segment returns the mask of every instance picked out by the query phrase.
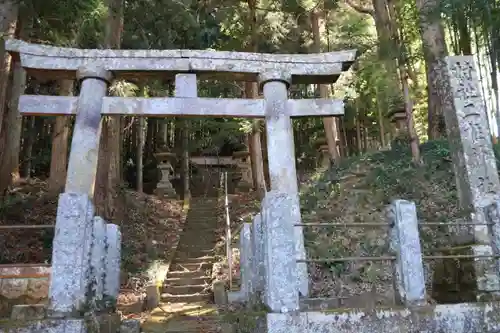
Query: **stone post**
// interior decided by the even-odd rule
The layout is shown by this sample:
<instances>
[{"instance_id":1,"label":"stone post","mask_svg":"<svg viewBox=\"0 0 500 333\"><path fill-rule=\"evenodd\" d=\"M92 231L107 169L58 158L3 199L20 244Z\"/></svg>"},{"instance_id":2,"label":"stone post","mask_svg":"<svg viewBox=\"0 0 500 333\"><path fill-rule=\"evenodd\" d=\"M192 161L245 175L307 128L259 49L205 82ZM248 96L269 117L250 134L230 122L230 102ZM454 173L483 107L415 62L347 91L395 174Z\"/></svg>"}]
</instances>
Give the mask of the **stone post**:
<instances>
[{"instance_id":1,"label":"stone post","mask_svg":"<svg viewBox=\"0 0 500 333\"><path fill-rule=\"evenodd\" d=\"M121 255L121 233L118 226L114 224L107 224L106 229L106 246L105 269L104 292L104 297L106 308L110 311L114 311L120 287L120 277Z\"/></svg>"},{"instance_id":2,"label":"stone post","mask_svg":"<svg viewBox=\"0 0 500 333\"><path fill-rule=\"evenodd\" d=\"M282 221L288 223L294 228L294 232L296 259L305 259L305 254L304 239L302 227L294 227L294 224L301 224L300 203L298 193L295 152L291 118L287 110L288 100L288 90L291 80L291 75L287 73L271 71L260 74L259 78L266 104L265 108L266 118L268 161L271 189L278 192L289 194L292 202L289 206L291 217ZM297 263L297 287L299 292L304 296L308 296L309 292L309 286L307 270L307 265L304 263Z\"/></svg>"},{"instance_id":3,"label":"stone post","mask_svg":"<svg viewBox=\"0 0 500 333\"><path fill-rule=\"evenodd\" d=\"M252 239L253 247L252 245L254 262L253 263L254 277L254 290L255 298L260 300L264 299L262 297L264 291L265 285L265 274L264 251L264 240L262 220L262 214L261 213L254 215L252 226Z\"/></svg>"},{"instance_id":4,"label":"stone post","mask_svg":"<svg viewBox=\"0 0 500 333\"><path fill-rule=\"evenodd\" d=\"M101 310L103 305L102 303L103 297L105 273L106 243L106 223L100 216L94 216L92 237L91 254L90 263L91 277L90 281L91 285L90 290L92 299L94 300L97 310Z\"/></svg>"},{"instance_id":5,"label":"stone post","mask_svg":"<svg viewBox=\"0 0 500 333\"><path fill-rule=\"evenodd\" d=\"M249 301L253 292L253 281L254 271L252 266L254 261L252 245L251 224L249 223L245 223L241 232L240 237L240 264L241 286L241 291L243 295L245 301Z\"/></svg>"},{"instance_id":6,"label":"stone post","mask_svg":"<svg viewBox=\"0 0 500 333\"><path fill-rule=\"evenodd\" d=\"M278 312L285 313L299 310L299 291L297 287L298 273L297 269L294 233L294 226L288 222L293 218L293 211L292 207L295 203L294 199L290 194L273 191L267 192L262 204L262 217L264 241L265 287L264 303L270 308L272 312Z\"/></svg>"},{"instance_id":7,"label":"stone post","mask_svg":"<svg viewBox=\"0 0 500 333\"><path fill-rule=\"evenodd\" d=\"M53 244L52 265L49 293L49 305L48 312L49 316L56 317L78 316L85 311L89 300L88 290L90 282L90 257L94 212L94 206L91 200L94 190L100 134L101 107L111 75L100 66L89 66L78 69L77 76L83 80L78 100L77 113L71 147L65 191L59 198Z\"/></svg>"},{"instance_id":8,"label":"stone post","mask_svg":"<svg viewBox=\"0 0 500 333\"><path fill-rule=\"evenodd\" d=\"M396 256L396 260L393 265L394 269L394 280L396 296L396 302L405 306L422 305L426 302L426 295L424 272L421 249L416 208L413 202L402 200L396 200L391 203L388 214L389 224L391 226L390 235L390 246L391 250Z\"/></svg>"},{"instance_id":9,"label":"stone post","mask_svg":"<svg viewBox=\"0 0 500 333\"><path fill-rule=\"evenodd\" d=\"M500 197L500 183L494 155L484 101L481 93L478 76L472 56L450 56L445 58L444 63L446 77L442 80L445 94L447 98L444 113L451 154L458 186L457 187L461 206L472 209L470 219L475 225L469 239L462 243L470 244L472 240L475 244L468 247L466 254L487 255L492 253L490 231L486 225L485 208L489 206ZM477 300L486 300L500 291L500 285L497 272L493 269L495 260L479 259L474 260L476 281L478 291ZM461 232L460 228L456 227L454 232Z\"/></svg>"}]
</instances>

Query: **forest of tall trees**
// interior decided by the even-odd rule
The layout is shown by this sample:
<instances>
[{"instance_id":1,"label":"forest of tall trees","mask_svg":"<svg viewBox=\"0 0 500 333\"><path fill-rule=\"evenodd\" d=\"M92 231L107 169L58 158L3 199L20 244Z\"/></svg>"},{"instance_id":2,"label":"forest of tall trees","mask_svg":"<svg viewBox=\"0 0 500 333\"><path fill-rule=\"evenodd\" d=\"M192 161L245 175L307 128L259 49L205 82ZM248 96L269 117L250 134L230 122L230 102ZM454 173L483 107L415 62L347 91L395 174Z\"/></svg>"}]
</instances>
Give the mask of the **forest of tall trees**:
<instances>
[{"instance_id":1,"label":"forest of tall trees","mask_svg":"<svg viewBox=\"0 0 500 333\"><path fill-rule=\"evenodd\" d=\"M483 92L488 110L491 130L496 135L500 122L498 83L498 67L500 63L500 0L362 0L238 1L216 0L209 1L97 0L3 0L0 5L0 27L4 38L18 38L29 42L83 48L160 49L206 49L277 53L306 53L357 49L360 57L348 73L335 84L314 86L296 85L290 89L294 98L331 97L344 99L345 115L339 118L310 118L294 120L296 154L299 169L315 168L318 144L327 144L332 161L336 162L343 157L389 146L395 132L389 116L395 112L405 112L408 125L409 141L415 159L418 163L418 142L445 136L442 114L448 112L441 87L443 59L448 54L474 55L480 69ZM167 149L181 156L210 154L223 155L245 146L250 150L255 189L264 191L266 187L265 166L265 131L261 120L240 119L105 117L103 121L96 190L99 214L112 219L118 212L116 191L123 186L146 188L143 183L155 181L156 168L153 154L160 149ZM20 94L70 95L78 93L78 83L69 80L41 82L27 76L17 61L9 56L2 42L0 69L0 196L5 197L10 187L21 178L34 177L46 178L50 189L57 192L63 189L73 119L69 117L21 117L16 106ZM173 82L160 81L134 82L114 81L109 94L117 96L172 96L174 89ZM257 83L201 81L198 96L259 98ZM177 165L183 174L187 172L186 163Z\"/></svg>"}]
</instances>

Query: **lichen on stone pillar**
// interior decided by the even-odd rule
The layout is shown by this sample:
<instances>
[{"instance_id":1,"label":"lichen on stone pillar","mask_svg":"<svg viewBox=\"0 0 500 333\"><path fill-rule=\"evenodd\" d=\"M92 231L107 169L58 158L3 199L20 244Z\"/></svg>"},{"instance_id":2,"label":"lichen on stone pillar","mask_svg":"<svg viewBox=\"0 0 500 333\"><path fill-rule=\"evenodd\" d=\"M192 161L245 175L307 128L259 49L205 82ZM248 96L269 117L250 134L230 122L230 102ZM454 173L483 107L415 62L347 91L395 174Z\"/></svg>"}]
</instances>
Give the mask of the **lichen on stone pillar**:
<instances>
[{"instance_id":1,"label":"lichen on stone pillar","mask_svg":"<svg viewBox=\"0 0 500 333\"><path fill-rule=\"evenodd\" d=\"M107 89L112 76L110 72L105 70L104 67L96 65L87 65L78 69L77 76L82 81L81 86L80 93L78 97L77 112L71 146L65 190L66 192L87 193L91 198L93 197L97 167L101 126L101 111L103 100L107 93Z\"/></svg>"},{"instance_id":2,"label":"lichen on stone pillar","mask_svg":"<svg viewBox=\"0 0 500 333\"><path fill-rule=\"evenodd\" d=\"M265 115L267 136L268 162L271 190L283 193L286 193L290 196L291 204L286 208L290 209L290 219L284 220L294 226L293 230L295 241L296 259L299 260L305 259L305 252L304 239L302 227L294 225L301 224L300 205L297 176L295 152L292 123L288 108L288 87L291 82L291 76L288 72L274 71L267 71L259 75L259 81L262 85L265 102ZM302 262L296 264L297 272L297 288L302 296L308 296L309 292L309 283L306 263Z\"/></svg>"}]
</instances>

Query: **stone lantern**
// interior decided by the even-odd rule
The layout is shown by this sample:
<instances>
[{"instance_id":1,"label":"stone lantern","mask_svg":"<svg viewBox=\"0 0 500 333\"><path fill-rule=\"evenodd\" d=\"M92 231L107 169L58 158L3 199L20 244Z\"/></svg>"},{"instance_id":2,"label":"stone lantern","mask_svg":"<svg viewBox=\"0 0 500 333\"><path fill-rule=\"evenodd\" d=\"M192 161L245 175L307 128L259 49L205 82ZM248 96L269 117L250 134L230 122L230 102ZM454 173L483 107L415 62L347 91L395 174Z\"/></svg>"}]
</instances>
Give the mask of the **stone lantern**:
<instances>
[{"instance_id":1,"label":"stone lantern","mask_svg":"<svg viewBox=\"0 0 500 333\"><path fill-rule=\"evenodd\" d=\"M404 108L399 108L401 109L396 109L395 111L391 112L390 117L392 123L394 123L396 128L398 132L407 131L407 121L406 112Z\"/></svg>"},{"instance_id":2,"label":"stone lantern","mask_svg":"<svg viewBox=\"0 0 500 333\"><path fill-rule=\"evenodd\" d=\"M175 161L176 156L174 153L166 152L159 152L154 155L158 162L158 166L161 172L161 178L159 182L155 191L155 195L162 196L169 198L177 198L177 195L172 185L171 180L175 178L175 171L172 165L172 162Z\"/></svg>"},{"instance_id":3,"label":"stone lantern","mask_svg":"<svg viewBox=\"0 0 500 333\"><path fill-rule=\"evenodd\" d=\"M324 168L328 168L330 165L330 155L328 146L326 138L322 137L315 140L314 145L316 147L317 151L319 154L318 158L320 162L320 167Z\"/></svg>"},{"instance_id":4,"label":"stone lantern","mask_svg":"<svg viewBox=\"0 0 500 333\"><path fill-rule=\"evenodd\" d=\"M324 144L319 146L318 151L320 154L320 167L323 168L329 168L331 163L330 158L329 148L327 144Z\"/></svg>"},{"instance_id":5,"label":"stone lantern","mask_svg":"<svg viewBox=\"0 0 500 333\"><path fill-rule=\"evenodd\" d=\"M250 153L248 150L242 151L234 152L232 157L236 161L236 165L241 172L242 177L241 177L240 181L237 186L240 188L253 188L253 179L251 166Z\"/></svg>"}]
</instances>

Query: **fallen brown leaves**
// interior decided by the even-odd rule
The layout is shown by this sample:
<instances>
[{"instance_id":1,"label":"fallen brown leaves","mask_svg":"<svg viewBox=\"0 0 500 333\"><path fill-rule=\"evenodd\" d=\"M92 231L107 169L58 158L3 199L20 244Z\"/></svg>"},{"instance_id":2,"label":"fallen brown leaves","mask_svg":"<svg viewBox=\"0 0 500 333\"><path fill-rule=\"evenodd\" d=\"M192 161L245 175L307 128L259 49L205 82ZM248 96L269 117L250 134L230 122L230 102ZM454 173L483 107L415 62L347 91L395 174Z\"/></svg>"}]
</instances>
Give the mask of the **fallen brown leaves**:
<instances>
[{"instance_id":1,"label":"fallen brown leaves","mask_svg":"<svg viewBox=\"0 0 500 333\"><path fill-rule=\"evenodd\" d=\"M168 259L173 250L174 244L178 241L184 222L182 207L182 202L131 191L126 189L122 194L126 219L119 221L108 221L119 225L122 233L122 286L136 291L142 289L147 278L143 272L153 260ZM12 190L4 203L0 207L0 225L55 225L58 194L49 193L45 182L34 179L25 182ZM19 229L15 230L2 231L0 235L0 264L15 263L50 263L52 249L53 229Z\"/></svg>"}]
</instances>

